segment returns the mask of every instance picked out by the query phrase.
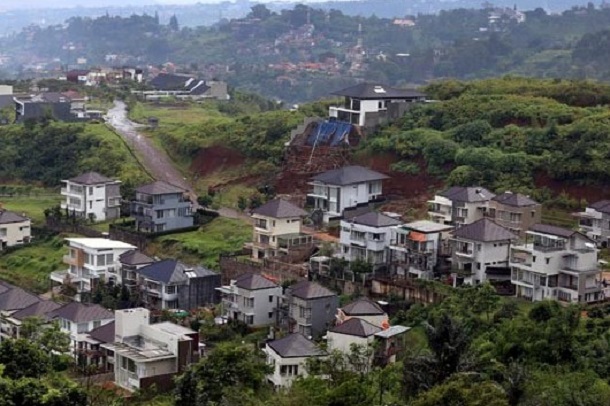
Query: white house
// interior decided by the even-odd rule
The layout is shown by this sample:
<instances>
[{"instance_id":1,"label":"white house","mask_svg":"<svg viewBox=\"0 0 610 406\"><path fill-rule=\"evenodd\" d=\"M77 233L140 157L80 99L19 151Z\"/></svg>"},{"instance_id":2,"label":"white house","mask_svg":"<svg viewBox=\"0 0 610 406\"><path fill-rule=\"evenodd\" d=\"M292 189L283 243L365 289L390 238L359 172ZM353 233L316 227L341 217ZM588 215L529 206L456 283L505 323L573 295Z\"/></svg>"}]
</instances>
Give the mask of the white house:
<instances>
[{"instance_id":1,"label":"white house","mask_svg":"<svg viewBox=\"0 0 610 406\"><path fill-rule=\"evenodd\" d=\"M306 211L282 199L274 199L257 208L252 211L252 217L254 221L253 230L252 255L252 259L259 259L281 255L288 254L291 248L309 246L313 245L313 236L301 232L302 218L308 214Z\"/></svg>"},{"instance_id":2,"label":"white house","mask_svg":"<svg viewBox=\"0 0 610 406\"><path fill-rule=\"evenodd\" d=\"M61 208L80 217L89 218L93 216L94 220L99 221L103 221L120 217L120 207L121 203L120 186L120 181L108 178L95 172L89 172L73 178L61 181L66 184L61 188L61 195L65 197L65 201L61 203Z\"/></svg>"},{"instance_id":3,"label":"white house","mask_svg":"<svg viewBox=\"0 0 610 406\"><path fill-rule=\"evenodd\" d=\"M333 219L338 219L342 217L345 210L368 205L373 202L379 201L382 196L382 181L389 177L385 175L361 166L347 166L340 168L324 172L313 177L310 183L313 189L307 196L313 200L314 208L323 211L323 219L326 223Z\"/></svg>"},{"instance_id":4,"label":"white house","mask_svg":"<svg viewBox=\"0 0 610 406\"><path fill-rule=\"evenodd\" d=\"M452 240L453 252L452 256L454 284L458 284L462 281L467 284L478 284L488 281L510 286L510 270L508 262L511 243L517 241L518 236L502 226L487 218L483 218L470 224L462 226L454 231Z\"/></svg>"},{"instance_id":5,"label":"white house","mask_svg":"<svg viewBox=\"0 0 610 406\"><path fill-rule=\"evenodd\" d=\"M391 241L391 232L392 228L402 223L401 221L378 212L369 212L349 219L341 220L340 245L341 247L339 255L344 259L350 262L359 260L370 263L375 269L385 265L387 261L387 250Z\"/></svg>"},{"instance_id":6,"label":"white house","mask_svg":"<svg viewBox=\"0 0 610 406\"><path fill-rule=\"evenodd\" d=\"M186 367L197 360L199 349L198 333L188 328L169 322L150 324L150 311L141 307L136 309L119 310L115 311L115 342L102 344L101 347L111 352L114 356L114 382L119 386L130 391L149 389L154 385L157 390L166 391L172 388L173 377L184 371Z\"/></svg>"},{"instance_id":7,"label":"white house","mask_svg":"<svg viewBox=\"0 0 610 406\"><path fill-rule=\"evenodd\" d=\"M445 270L447 263L446 259L450 256L449 235L454 226L434 222L427 220L421 220L398 226L393 228L391 241L389 249L389 259L390 269L393 274L401 277L405 277L430 280L441 274Z\"/></svg>"},{"instance_id":8,"label":"white house","mask_svg":"<svg viewBox=\"0 0 610 406\"><path fill-rule=\"evenodd\" d=\"M366 297L363 297L350 303L343 307L338 309L336 319L337 317L337 326L352 318L359 318L375 326L382 328L385 326L389 326L387 313L381 308L379 304Z\"/></svg>"},{"instance_id":9,"label":"white house","mask_svg":"<svg viewBox=\"0 0 610 406\"><path fill-rule=\"evenodd\" d=\"M559 227L542 224L538 224L531 227L526 234L526 239L522 244L512 245L510 255L511 281L516 287L516 296L535 301L547 299L558 300L571 303L589 303L598 301L603 299L600 277L602 272L598 267L598 251L594 241L581 233Z\"/></svg>"},{"instance_id":10,"label":"white house","mask_svg":"<svg viewBox=\"0 0 610 406\"><path fill-rule=\"evenodd\" d=\"M610 242L610 200L602 200L587 206L584 212L574 213L574 216L579 219L579 228L582 233L585 234L603 248L608 247L608 243Z\"/></svg>"},{"instance_id":11,"label":"white house","mask_svg":"<svg viewBox=\"0 0 610 406\"><path fill-rule=\"evenodd\" d=\"M267 362L273 369L273 373L267 376L268 381L276 387L290 387L293 381L298 377L307 377L308 373L306 366L308 360L313 357L322 358L327 356L326 352L320 349L316 344L309 340L299 333L294 333L280 339L268 342L265 347L264 351L267 357Z\"/></svg>"},{"instance_id":12,"label":"white house","mask_svg":"<svg viewBox=\"0 0 610 406\"><path fill-rule=\"evenodd\" d=\"M270 325L276 323L276 310L279 300L282 296L282 287L268 279L258 274L252 274L248 273L242 275L231 281L231 285L219 287L216 289L222 293L223 315L226 319L238 320L243 322L250 326L255 327Z\"/></svg>"},{"instance_id":13,"label":"white house","mask_svg":"<svg viewBox=\"0 0 610 406\"><path fill-rule=\"evenodd\" d=\"M425 95L414 90L393 88L382 84L366 83L362 83L357 85L334 92L333 94L339 96L344 97L344 104L341 106L331 106L329 109L329 117L363 127L373 128L389 122L402 116L414 102L425 102Z\"/></svg>"},{"instance_id":14,"label":"white house","mask_svg":"<svg viewBox=\"0 0 610 406\"><path fill-rule=\"evenodd\" d=\"M119 241L101 238L66 238L69 245L69 253L63 257L64 264L68 265L68 269L64 271L51 272L50 279L61 284L74 284L78 293L75 299L80 300L83 294L89 294L100 280L107 282L121 283L121 268L120 257L123 253L135 249L135 246Z\"/></svg>"},{"instance_id":15,"label":"white house","mask_svg":"<svg viewBox=\"0 0 610 406\"><path fill-rule=\"evenodd\" d=\"M0 251L8 247L29 243L31 239L31 223L30 219L10 211L4 210L0 206Z\"/></svg>"},{"instance_id":16,"label":"white house","mask_svg":"<svg viewBox=\"0 0 610 406\"><path fill-rule=\"evenodd\" d=\"M457 228L463 225L472 223L484 217L489 207L489 202L495 195L485 188L479 187L466 187L454 186L436 195L433 200L428 201L429 207L428 215L431 221L443 224L453 225Z\"/></svg>"}]
</instances>

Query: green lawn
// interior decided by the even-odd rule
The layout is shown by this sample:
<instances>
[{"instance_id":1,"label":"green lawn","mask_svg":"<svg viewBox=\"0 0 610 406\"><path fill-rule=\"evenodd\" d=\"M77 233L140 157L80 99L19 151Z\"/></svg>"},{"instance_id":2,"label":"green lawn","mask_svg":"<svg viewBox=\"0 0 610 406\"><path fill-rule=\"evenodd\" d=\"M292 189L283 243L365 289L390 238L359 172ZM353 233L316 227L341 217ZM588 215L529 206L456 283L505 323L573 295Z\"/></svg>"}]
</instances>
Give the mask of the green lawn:
<instances>
[{"instance_id":1,"label":"green lawn","mask_svg":"<svg viewBox=\"0 0 610 406\"><path fill-rule=\"evenodd\" d=\"M218 111L215 105L208 103L179 103L174 106L150 103L142 103L138 102L131 109L128 116L133 120L146 125L149 117L155 117L159 119L159 123L160 129L169 126L177 126L202 123L213 117L223 117L223 114Z\"/></svg>"},{"instance_id":2,"label":"green lawn","mask_svg":"<svg viewBox=\"0 0 610 406\"><path fill-rule=\"evenodd\" d=\"M5 209L14 211L20 214L25 213L27 217L31 218L34 224L39 225L44 223L44 209L59 205L62 199L58 191L56 195L34 196L4 197L0 197L0 201Z\"/></svg>"},{"instance_id":3,"label":"green lawn","mask_svg":"<svg viewBox=\"0 0 610 406\"><path fill-rule=\"evenodd\" d=\"M245 242L251 241L252 235L252 226L242 221L224 218L216 218L210 223L201 227L198 231L162 236L149 246L150 254L165 258L176 258L191 264L202 264L213 269L218 269L218 260L221 253L239 251Z\"/></svg>"},{"instance_id":4,"label":"green lawn","mask_svg":"<svg viewBox=\"0 0 610 406\"><path fill-rule=\"evenodd\" d=\"M64 247L64 236L58 236L39 241L35 239L33 243L14 251L0 256L0 279L36 293L43 293L49 290L50 284L49 274L54 271L63 270L62 257L67 251Z\"/></svg>"}]
</instances>

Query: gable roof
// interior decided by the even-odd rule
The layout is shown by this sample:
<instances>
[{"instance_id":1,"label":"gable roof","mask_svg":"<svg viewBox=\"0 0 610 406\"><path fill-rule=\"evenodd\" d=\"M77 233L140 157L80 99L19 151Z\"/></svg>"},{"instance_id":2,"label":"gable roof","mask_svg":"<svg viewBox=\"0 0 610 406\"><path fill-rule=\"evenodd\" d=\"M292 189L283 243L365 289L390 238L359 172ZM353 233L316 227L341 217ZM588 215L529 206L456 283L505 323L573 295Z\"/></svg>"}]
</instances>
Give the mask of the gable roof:
<instances>
[{"instance_id":1,"label":"gable roof","mask_svg":"<svg viewBox=\"0 0 610 406\"><path fill-rule=\"evenodd\" d=\"M146 255L138 250L131 250L124 253L119 256L119 260L122 264L129 265L140 265L153 263L154 259Z\"/></svg>"},{"instance_id":2,"label":"gable roof","mask_svg":"<svg viewBox=\"0 0 610 406\"><path fill-rule=\"evenodd\" d=\"M438 194L452 201L467 202L480 202L487 201L496 196L494 194L485 188L481 187L468 187L454 186Z\"/></svg>"},{"instance_id":3,"label":"gable roof","mask_svg":"<svg viewBox=\"0 0 610 406\"><path fill-rule=\"evenodd\" d=\"M186 192L186 190L177 186L168 183L163 181L156 181L136 188L136 192L152 195L163 194L169 194L182 193Z\"/></svg>"},{"instance_id":4,"label":"gable roof","mask_svg":"<svg viewBox=\"0 0 610 406\"><path fill-rule=\"evenodd\" d=\"M279 286L270 280L258 274L247 273L242 275L241 275L236 278L235 286L243 289L250 290L257 290L262 289L275 288Z\"/></svg>"},{"instance_id":5,"label":"gable roof","mask_svg":"<svg viewBox=\"0 0 610 406\"><path fill-rule=\"evenodd\" d=\"M97 304L84 304L80 302L71 302L47 314L50 319L56 318L60 318L68 320L75 323L81 323L101 320L114 319L114 314L110 311Z\"/></svg>"},{"instance_id":6,"label":"gable roof","mask_svg":"<svg viewBox=\"0 0 610 406\"><path fill-rule=\"evenodd\" d=\"M354 317L330 329L329 331L335 333L355 336L364 337L368 337L382 331L382 329L362 319Z\"/></svg>"},{"instance_id":7,"label":"gable roof","mask_svg":"<svg viewBox=\"0 0 610 406\"><path fill-rule=\"evenodd\" d=\"M352 218L350 221L356 224L373 227L388 227L403 224L401 221L391 217L378 212L371 211L371 212L366 213Z\"/></svg>"},{"instance_id":8,"label":"gable roof","mask_svg":"<svg viewBox=\"0 0 610 406\"><path fill-rule=\"evenodd\" d=\"M388 176L364 167L356 165L352 165L324 172L313 177L312 180L328 184L342 186L357 183L387 179Z\"/></svg>"},{"instance_id":9,"label":"gable roof","mask_svg":"<svg viewBox=\"0 0 610 406\"><path fill-rule=\"evenodd\" d=\"M155 262L140 269L137 272L149 279L163 283L170 284L184 282L193 277L204 277L218 274L200 266L189 266L179 261L172 259L166 259L166 260Z\"/></svg>"},{"instance_id":10,"label":"gable roof","mask_svg":"<svg viewBox=\"0 0 610 406\"><path fill-rule=\"evenodd\" d=\"M488 218L484 218L463 226L457 229L453 232L453 235L460 238L477 241L486 242L509 240L517 239L518 237L508 229L501 226Z\"/></svg>"},{"instance_id":11,"label":"gable roof","mask_svg":"<svg viewBox=\"0 0 610 406\"><path fill-rule=\"evenodd\" d=\"M278 218L287 218L302 217L307 215L306 211L289 202L282 199L274 199L257 208L252 211L253 214L255 214L267 217Z\"/></svg>"},{"instance_id":12,"label":"gable roof","mask_svg":"<svg viewBox=\"0 0 610 406\"><path fill-rule=\"evenodd\" d=\"M336 293L328 289L317 283L308 281L301 281L293 285L289 288L293 296L298 297L304 299L311 299L327 297L333 296L337 296Z\"/></svg>"},{"instance_id":13,"label":"gable roof","mask_svg":"<svg viewBox=\"0 0 610 406\"><path fill-rule=\"evenodd\" d=\"M352 316L381 315L385 315L386 313L379 305L368 298L364 297L348 304L341 309L345 315Z\"/></svg>"},{"instance_id":14,"label":"gable roof","mask_svg":"<svg viewBox=\"0 0 610 406\"><path fill-rule=\"evenodd\" d=\"M417 99L426 97L423 93L414 90L393 88L383 84L377 83L362 83L330 93L334 95L350 97L361 99Z\"/></svg>"},{"instance_id":15,"label":"gable roof","mask_svg":"<svg viewBox=\"0 0 610 406\"><path fill-rule=\"evenodd\" d=\"M537 233L546 234L567 238L569 238L573 235L579 233L576 231L561 227L545 224L535 224L530 227L528 231L537 232Z\"/></svg>"},{"instance_id":16,"label":"gable roof","mask_svg":"<svg viewBox=\"0 0 610 406\"><path fill-rule=\"evenodd\" d=\"M505 192L492 198L492 200L496 201L499 203L511 206L518 207L525 207L539 205L539 203L525 195L519 193Z\"/></svg>"},{"instance_id":17,"label":"gable roof","mask_svg":"<svg viewBox=\"0 0 610 406\"><path fill-rule=\"evenodd\" d=\"M296 357L303 357L322 356L327 354L314 343L299 333L294 333L280 339L268 342L267 345L270 348L283 358Z\"/></svg>"},{"instance_id":18,"label":"gable roof","mask_svg":"<svg viewBox=\"0 0 610 406\"><path fill-rule=\"evenodd\" d=\"M16 287L7 290L0 294L0 310L7 311L16 310L20 310L40 301L38 297L18 287Z\"/></svg>"},{"instance_id":19,"label":"gable roof","mask_svg":"<svg viewBox=\"0 0 610 406\"><path fill-rule=\"evenodd\" d=\"M18 223L26 221L29 221L29 219L14 212L5 210L0 210L0 224Z\"/></svg>"},{"instance_id":20,"label":"gable roof","mask_svg":"<svg viewBox=\"0 0 610 406\"><path fill-rule=\"evenodd\" d=\"M588 207L600 212L605 213L609 213L610 215L610 200L602 200L600 201L599 201L589 205Z\"/></svg>"},{"instance_id":21,"label":"gable roof","mask_svg":"<svg viewBox=\"0 0 610 406\"><path fill-rule=\"evenodd\" d=\"M111 322L101 326L94 329L89 332L89 336L95 340L104 343L114 343L115 339L115 321Z\"/></svg>"},{"instance_id":22,"label":"gable roof","mask_svg":"<svg viewBox=\"0 0 610 406\"><path fill-rule=\"evenodd\" d=\"M73 178L69 179L70 182L81 184L90 185L115 182L115 180L111 179L100 174L96 172L89 172L82 174Z\"/></svg>"},{"instance_id":23,"label":"gable roof","mask_svg":"<svg viewBox=\"0 0 610 406\"><path fill-rule=\"evenodd\" d=\"M47 300L41 300L12 314L11 317L18 320L22 320L28 317L40 317L46 320L48 319L47 314L61 307L62 305L53 301Z\"/></svg>"},{"instance_id":24,"label":"gable roof","mask_svg":"<svg viewBox=\"0 0 610 406\"><path fill-rule=\"evenodd\" d=\"M212 88L206 84L205 80L186 75L178 75L166 73L160 73L148 83L157 90L186 91L194 95L200 95Z\"/></svg>"}]
</instances>

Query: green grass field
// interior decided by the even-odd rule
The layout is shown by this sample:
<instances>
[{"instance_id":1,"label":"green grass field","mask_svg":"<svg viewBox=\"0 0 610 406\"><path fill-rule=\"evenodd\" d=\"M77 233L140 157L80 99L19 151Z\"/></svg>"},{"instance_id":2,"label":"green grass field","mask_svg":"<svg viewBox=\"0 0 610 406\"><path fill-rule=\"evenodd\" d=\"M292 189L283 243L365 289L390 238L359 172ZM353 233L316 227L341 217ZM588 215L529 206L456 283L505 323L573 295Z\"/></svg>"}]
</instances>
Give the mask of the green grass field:
<instances>
[{"instance_id":1,"label":"green grass field","mask_svg":"<svg viewBox=\"0 0 610 406\"><path fill-rule=\"evenodd\" d=\"M5 209L14 211L20 214L25 213L27 217L31 218L34 224L37 225L44 223L44 209L59 205L62 199L58 191L56 195L34 196L0 197L0 201Z\"/></svg>"},{"instance_id":2,"label":"green grass field","mask_svg":"<svg viewBox=\"0 0 610 406\"><path fill-rule=\"evenodd\" d=\"M210 223L201 227L198 231L162 236L149 246L149 253L162 258L175 258L191 264L202 264L213 269L218 269L219 254L226 252L232 252L240 250L245 242L251 241L252 235L252 229L250 225L242 221L224 218L216 218Z\"/></svg>"},{"instance_id":3,"label":"green grass field","mask_svg":"<svg viewBox=\"0 0 610 406\"><path fill-rule=\"evenodd\" d=\"M211 118L223 117L224 115L218 111L214 104L206 103L180 103L175 106L164 105L162 104L156 105L153 103L137 103L130 109L129 116L132 120L147 125L149 117L155 117L159 119L159 127L162 128L170 126L176 126L202 123Z\"/></svg>"}]
</instances>

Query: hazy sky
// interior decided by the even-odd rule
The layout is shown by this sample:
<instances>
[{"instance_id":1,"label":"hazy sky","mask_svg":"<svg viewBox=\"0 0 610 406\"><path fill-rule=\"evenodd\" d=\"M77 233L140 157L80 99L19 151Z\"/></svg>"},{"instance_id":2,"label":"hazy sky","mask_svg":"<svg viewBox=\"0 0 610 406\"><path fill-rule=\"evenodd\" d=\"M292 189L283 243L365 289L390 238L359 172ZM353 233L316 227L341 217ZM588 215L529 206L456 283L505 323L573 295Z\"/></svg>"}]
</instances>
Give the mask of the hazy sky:
<instances>
[{"instance_id":1,"label":"hazy sky","mask_svg":"<svg viewBox=\"0 0 610 406\"><path fill-rule=\"evenodd\" d=\"M137 6L157 4L182 4L209 3L218 3L226 0L56 0L52 1L46 0L0 0L0 10L14 9L18 8L22 9L33 8L53 8L76 7L80 6L85 7L124 6L134 5ZM323 0L300 0L300 2L305 3L317 2ZM288 0L258 0L258 2L283 1L290 1Z\"/></svg>"}]
</instances>

